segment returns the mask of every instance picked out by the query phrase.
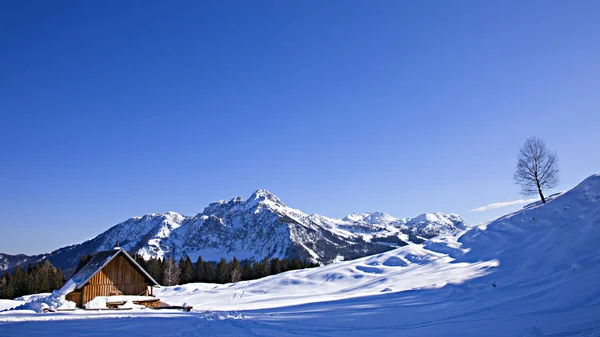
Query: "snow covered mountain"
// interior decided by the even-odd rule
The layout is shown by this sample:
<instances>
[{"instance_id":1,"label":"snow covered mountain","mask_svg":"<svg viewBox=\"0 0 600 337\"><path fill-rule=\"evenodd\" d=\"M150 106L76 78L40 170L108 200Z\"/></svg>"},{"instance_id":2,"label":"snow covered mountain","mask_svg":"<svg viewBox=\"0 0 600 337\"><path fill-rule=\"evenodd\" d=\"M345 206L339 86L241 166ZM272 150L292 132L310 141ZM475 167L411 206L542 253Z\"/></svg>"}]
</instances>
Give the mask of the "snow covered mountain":
<instances>
[{"instance_id":1,"label":"snow covered mountain","mask_svg":"<svg viewBox=\"0 0 600 337\"><path fill-rule=\"evenodd\" d=\"M186 216L173 212L135 217L116 225L93 239L80 244L59 249L48 255L52 263L64 269L74 266L82 255L113 248L117 240L125 250L139 253L146 257L189 256L194 260L200 255L206 260L217 260L221 258L256 259L279 257L297 257L323 263L356 258L386 251L406 244L410 241L417 243L440 234L449 234L466 228L463 220L456 214L423 214L413 218L397 219L380 212L349 215L343 219L335 219L315 214L308 215L299 210L286 206L277 196L266 190L257 190L247 200L237 197L227 201L218 201L207 206L202 213L192 216Z\"/></svg>"},{"instance_id":2,"label":"snow covered mountain","mask_svg":"<svg viewBox=\"0 0 600 337\"><path fill-rule=\"evenodd\" d=\"M15 266L23 264L33 260L37 260L43 257L41 256L31 256L23 254L14 255L4 254L0 253L0 271L8 270L14 268Z\"/></svg>"}]
</instances>

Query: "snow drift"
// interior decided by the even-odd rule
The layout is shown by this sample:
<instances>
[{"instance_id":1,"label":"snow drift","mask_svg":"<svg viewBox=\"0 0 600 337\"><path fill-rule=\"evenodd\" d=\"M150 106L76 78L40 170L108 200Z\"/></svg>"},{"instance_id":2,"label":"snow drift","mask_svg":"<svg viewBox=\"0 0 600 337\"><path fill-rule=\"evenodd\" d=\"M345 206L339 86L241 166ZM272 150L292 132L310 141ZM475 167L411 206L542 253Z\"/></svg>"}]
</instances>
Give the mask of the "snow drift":
<instances>
[{"instance_id":1,"label":"snow drift","mask_svg":"<svg viewBox=\"0 0 600 337\"><path fill-rule=\"evenodd\" d=\"M74 302L66 300L66 295L71 292L76 288L76 284L73 280L69 280L61 289L57 290L46 296L32 296L31 300L13 308L10 310L32 310L38 313L63 309L73 309L77 306Z\"/></svg>"}]
</instances>

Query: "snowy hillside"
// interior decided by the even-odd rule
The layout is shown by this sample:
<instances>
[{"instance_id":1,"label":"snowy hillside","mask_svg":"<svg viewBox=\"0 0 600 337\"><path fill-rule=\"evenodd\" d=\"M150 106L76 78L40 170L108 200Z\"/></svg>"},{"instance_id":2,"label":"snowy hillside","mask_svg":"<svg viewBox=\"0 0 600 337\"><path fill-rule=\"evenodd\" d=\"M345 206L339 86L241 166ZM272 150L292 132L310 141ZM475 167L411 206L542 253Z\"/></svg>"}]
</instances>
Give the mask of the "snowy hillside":
<instances>
[{"instance_id":1,"label":"snowy hillside","mask_svg":"<svg viewBox=\"0 0 600 337\"><path fill-rule=\"evenodd\" d=\"M335 219L315 214L309 215L286 205L275 195L265 190L257 190L245 201L240 197L213 203L207 206L202 213L195 216L186 216L173 212L162 214L149 214L142 217L135 217L113 227L91 240L78 245L62 248L48 255L51 262L64 269L74 266L82 255L112 249L118 240L125 250L141 253L144 257L189 256L194 260L200 255L205 260L218 260L222 257L228 258L251 259L295 257L322 263L352 259L382 252L413 242L419 242L440 234L454 233L465 228L463 220L456 214L423 214L413 218L396 219L382 212L349 215L343 219Z\"/></svg>"},{"instance_id":2,"label":"snowy hillside","mask_svg":"<svg viewBox=\"0 0 600 337\"><path fill-rule=\"evenodd\" d=\"M419 244L412 244L379 254L311 269L288 272L253 281L222 285L198 284L162 288L156 295L172 304L186 303L194 306L195 313L161 312L142 310L128 313L125 320L122 313L89 313L85 312L40 315L25 311L0 313L0 335L23 333L62 336L66 331L94 336L108 333L122 335L146 333L175 336L345 336L477 336L520 337L563 336L600 337L600 249L600 175L594 175L569 191L549 199L545 205L535 204L486 224L452 235L443 235ZM53 322L29 322L43 319Z\"/></svg>"},{"instance_id":3,"label":"snowy hillside","mask_svg":"<svg viewBox=\"0 0 600 337\"><path fill-rule=\"evenodd\" d=\"M34 259L40 259L42 256L30 256L22 254L17 255L1 254L0 252L0 271L8 270L13 268L18 265L25 263Z\"/></svg>"}]
</instances>

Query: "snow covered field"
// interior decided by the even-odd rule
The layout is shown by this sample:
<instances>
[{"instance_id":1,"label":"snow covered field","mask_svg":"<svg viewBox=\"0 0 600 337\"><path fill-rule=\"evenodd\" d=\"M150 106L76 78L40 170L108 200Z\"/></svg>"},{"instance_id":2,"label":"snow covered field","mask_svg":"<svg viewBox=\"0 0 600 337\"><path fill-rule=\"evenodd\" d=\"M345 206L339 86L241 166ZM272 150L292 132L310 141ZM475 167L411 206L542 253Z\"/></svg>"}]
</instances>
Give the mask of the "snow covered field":
<instances>
[{"instance_id":1,"label":"snow covered field","mask_svg":"<svg viewBox=\"0 0 600 337\"><path fill-rule=\"evenodd\" d=\"M92 312L84 311L40 314L25 310L0 312L0 336L66 336L70 335L103 336L109 335L148 336L364 336L562 336L600 337L600 174L589 178L570 191L552 198L544 205L532 205L482 226L476 227L456 235L436 238L421 245L411 245L381 254L313 269L289 272L254 281L226 285L192 284L161 289L156 295L168 303L194 305L194 312L142 310ZM23 301L1 301L0 309L18 305Z\"/></svg>"}]
</instances>

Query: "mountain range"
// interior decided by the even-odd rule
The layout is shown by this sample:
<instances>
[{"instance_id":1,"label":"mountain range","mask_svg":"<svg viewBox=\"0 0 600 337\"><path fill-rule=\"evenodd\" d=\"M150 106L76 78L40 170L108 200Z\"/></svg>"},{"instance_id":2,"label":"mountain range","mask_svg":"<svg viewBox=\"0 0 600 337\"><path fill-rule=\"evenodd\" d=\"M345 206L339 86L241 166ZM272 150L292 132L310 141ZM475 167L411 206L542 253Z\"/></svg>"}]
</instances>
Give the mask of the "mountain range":
<instances>
[{"instance_id":1,"label":"mountain range","mask_svg":"<svg viewBox=\"0 0 600 337\"><path fill-rule=\"evenodd\" d=\"M194 261L200 255L204 260L215 261L224 258L252 259L273 258L298 258L324 264L336 261L353 259L386 251L411 243L420 243L429 238L442 234L450 234L466 229L466 225L458 215L437 213L422 214L412 218L395 218L383 212L354 213L342 219L331 218L316 214L307 214L286 205L274 194L266 190L257 190L246 200L240 197L209 204L202 212L194 216L185 216L175 212L134 217L116 225L92 239L79 244L64 247L47 254L33 256L0 254L0 270L9 270L18 265L24 265L45 259L62 268L68 275L77 264L81 256L113 248L117 242L128 251L140 254L145 258L156 257L160 258L189 256Z\"/></svg>"}]
</instances>

